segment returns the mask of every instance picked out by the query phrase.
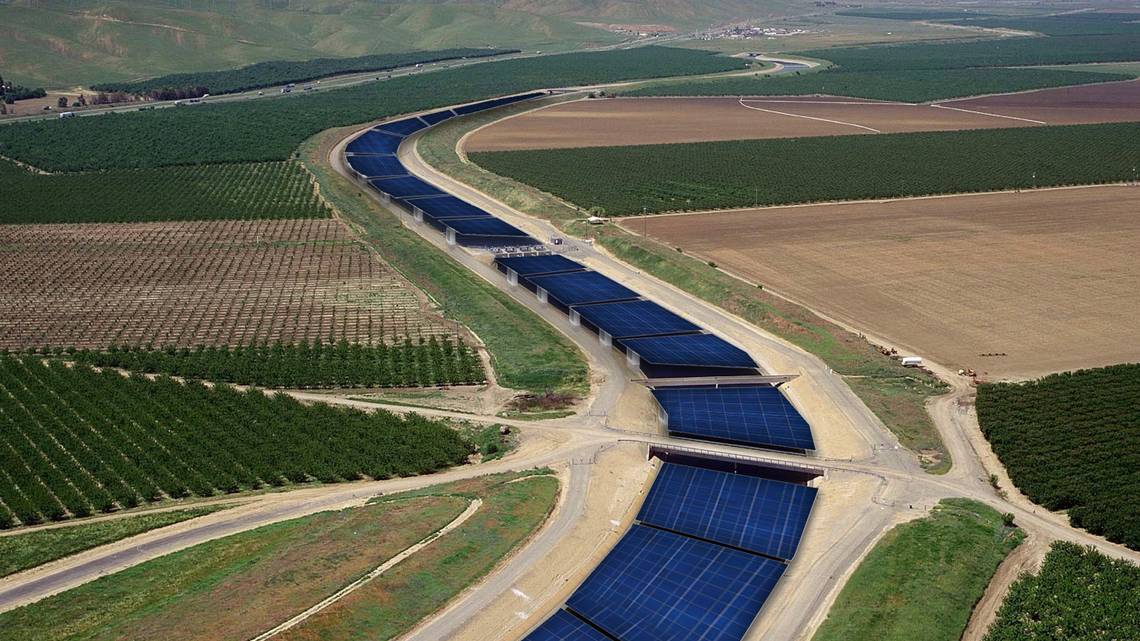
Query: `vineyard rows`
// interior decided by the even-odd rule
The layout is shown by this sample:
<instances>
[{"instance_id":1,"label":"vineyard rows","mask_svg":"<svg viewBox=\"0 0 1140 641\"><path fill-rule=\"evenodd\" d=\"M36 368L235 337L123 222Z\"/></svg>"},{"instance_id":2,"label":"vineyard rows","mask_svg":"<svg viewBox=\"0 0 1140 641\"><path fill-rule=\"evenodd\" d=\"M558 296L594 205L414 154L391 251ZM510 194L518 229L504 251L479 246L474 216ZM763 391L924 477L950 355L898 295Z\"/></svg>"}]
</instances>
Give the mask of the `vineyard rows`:
<instances>
[{"instance_id":1,"label":"vineyard rows","mask_svg":"<svg viewBox=\"0 0 1140 641\"><path fill-rule=\"evenodd\" d=\"M269 221L228 221L116 224L0 226L0 330L0 351L59 346L101 350L112 345L197 346L347 341L368 344L455 334L441 317L427 309L411 286L397 273L375 258L340 221L328 219Z\"/></svg>"},{"instance_id":2,"label":"vineyard rows","mask_svg":"<svg viewBox=\"0 0 1140 641\"><path fill-rule=\"evenodd\" d=\"M72 171L212 163L252 162L288 159L302 141L329 128L364 122L388 116L540 88L590 84L628 79L702 74L743 68L743 61L696 50L652 46L632 49L514 59L394 78L388 81L280 98L153 110L120 115L26 122L0 127L0 154L49 171Z\"/></svg>"},{"instance_id":3,"label":"vineyard rows","mask_svg":"<svg viewBox=\"0 0 1140 641\"><path fill-rule=\"evenodd\" d=\"M318 195L309 174L295 161L194 166L52 175L35 174L7 161L0 160L0 193L4 194L4 207L0 208L0 224L24 223L133 222L177 220L327 218L331 214Z\"/></svg>"},{"instance_id":4,"label":"vineyard rows","mask_svg":"<svg viewBox=\"0 0 1140 641\"><path fill-rule=\"evenodd\" d=\"M92 86L94 90L111 92L118 91L141 95L146 95L172 89L201 88L203 93L220 94L238 92L281 84L302 82L334 75L386 70L420 63L424 64L461 58L479 58L517 52L518 50L457 48L452 49L404 53L376 54L345 58L322 58L300 61L275 60L256 63L239 68L216 71L174 74L133 82L106 83Z\"/></svg>"},{"instance_id":5,"label":"vineyard rows","mask_svg":"<svg viewBox=\"0 0 1140 641\"><path fill-rule=\"evenodd\" d=\"M1091 548L1084 548L1068 542L1056 542L1046 557L1037 575L1025 574L1011 586L984 641L1127 640L1140 639L1140 568L1123 560L1110 559Z\"/></svg>"},{"instance_id":6,"label":"vineyard rows","mask_svg":"<svg viewBox=\"0 0 1140 641\"><path fill-rule=\"evenodd\" d=\"M867 135L613 147L473 153L471 159L487 169L551 193L585 208L600 206L610 215L681 210L696 210L853 199L865 199L1125 181L1134 180L1140 161L1140 123L1125 123L944 132Z\"/></svg>"},{"instance_id":7,"label":"vineyard rows","mask_svg":"<svg viewBox=\"0 0 1140 641\"><path fill-rule=\"evenodd\" d=\"M972 68L941 70L935 73L928 70L856 71L829 70L797 76L739 76L715 80L697 80L646 87L626 93L631 96L766 96L823 94L895 101L921 102L958 97L1031 90L1052 87L1115 81L1131 79L1130 75L1049 69Z\"/></svg>"},{"instance_id":8,"label":"vineyard rows","mask_svg":"<svg viewBox=\"0 0 1140 641\"><path fill-rule=\"evenodd\" d=\"M413 342L409 339L394 345L351 345L343 341L333 345L317 343L277 344L273 346L172 348L159 350L114 347L107 351L74 351L60 356L99 367L115 367L136 372L169 374L181 377L279 388L420 386L481 383L486 379L481 362L471 348L448 337L433 338Z\"/></svg>"},{"instance_id":9,"label":"vineyard rows","mask_svg":"<svg viewBox=\"0 0 1140 641\"><path fill-rule=\"evenodd\" d=\"M258 391L239 392L225 385L182 384L168 379L151 380L139 375L128 378L114 372L3 356L0 365L0 526L34 523L115 510L169 497L200 496L316 480L327 482L428 473L465 461L472 446L446 425L414 415L401 417L382 411L370 413L318 404L306 406L285 395L270 396Z\"/></svg>"},{"instance_id":10,"label":"vineyard rows","mask_svg":"<svg viewBox=\"0 0 1140 641\"><path fill-rule=\"evenodd\" d=\"M1140 426L1140 363L1058 374L1025 384L987 384L979 386L977 404L980 425L1017 487L1035 502L1055 510L1067 510L1074 525L1140 550Z\"/></svg>"}]
</instances>

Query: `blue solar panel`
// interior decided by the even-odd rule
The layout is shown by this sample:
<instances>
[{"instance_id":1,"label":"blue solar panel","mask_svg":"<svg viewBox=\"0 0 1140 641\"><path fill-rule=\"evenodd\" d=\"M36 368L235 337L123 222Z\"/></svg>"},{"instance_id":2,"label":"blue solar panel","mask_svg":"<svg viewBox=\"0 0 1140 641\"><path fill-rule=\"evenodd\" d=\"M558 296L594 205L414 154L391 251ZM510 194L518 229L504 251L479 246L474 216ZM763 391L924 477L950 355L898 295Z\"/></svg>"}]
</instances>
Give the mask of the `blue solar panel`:
<instances>
[{"instance_id":1,"label":"blue solar panel","mask_svg":"<svg viewBox=\"0 0 1140 641\"><path fill-rule=\"evenodd\" d=\"M521 256L515 257L501 256L496 259L498 263L522 276L529 276L578 271L582 271L586 268L579 263L559 255L543 255L541 256Z\"/></svg>"},{"instance_id":2,"label":"blue solar panel","mask_svg":"<svg viewBox=\"0 0 1140 641\"><path fill-rule=\"evenodd\" d=\"M452 219L441 221L446 227L453 229L459 234L465 235L498 236L527 237L525 232L499 219L492 217L474 218Z\"/></svg>"},{"instance_id":3,"label":"blue solar panel","mask_svg":"<svg viewBox=\"0 0 1140 641\"><path fill-rule=\"evenodd\" d=\"M740 641L786 568L782 563L746 552L641 525L634 525L567 602L567 606L616 638L626 641Z\"/></svg>"},{"instance_id":4,"label":"blue solar panel","mask_svg":"<svg viewBox=\"0 0 1140 641\"><path fill-rule=\"evenodd\" d=\"M413 176L368 180L369 184L381 191L395 198L409 198L428 195L438 195L446 193L432 185Z\"/></svg>"},{"instance_id":5,"label":"blue solar panel","mask_svg":"<svg viewBox=\"0 0 1140 641\"><path fill-rule=\"evenodd\" d=\"M464 115L510 104L544 95L544 92L533 92L531 93L489 100L476 103L455 108L454 111L460 115Z\"/></svg>"},{"instance_id":6,"label":"blue solar panel","mask_svg":"<svg viewBox=\"0 0 1140 641\"><path fill-rule=\"evenodd\" d=\"M817 489L800 485L745 475L669 463L664 463L638 515L641 522L782 559L790 559L794 556L811 510Z\"/></svg>"},{"instance_id":7,"label":"blue solar panel","mask_svg":"<svg viewBox=\"0 0 1140 641\"><path fill-rule=\"evenodd\" d=\"M360 154L395 154L403 138L393 135L370 130L349 143L346 148L346 152Z\"/></svg>"},{"instance_id":8,"label":"blue solar panel","mask_svg":"<svg viewBox=\"0 0 1140 641\"><path fill-rule=\"evenodd\" d=\"M774 387L759 385L753 386L657 388L652 392L668 418L668 428L670 433L763 446L805 450L815 449L810 426L783 394Z\"/></svg>"},{"instance_id":9,"label":"blue solar panel","mask_svg":"<svg viewBox=\"0 0 1140 641\"><path fill-rule=\"evenodd\" d=\"M564 610L560 609L538 627L525 637L523 641L611 641L606 636L576 616Z\"/></svg>"},{"instance_id":10,"label":"blue solar panel","mask_svg":"<svg viewBox=\"0 0 1140 641\"><path fill-rule=\"evenodd\" d=\"M670 334L699 331L700 327L694 324L653 302L644 300L581 306L575 308L582 318L616 338Z\"/></svg>"},{"instance_id":11,"label":"blue solar panel","mask_svg":"<svg viewBox=\"0 0 1140 641\"><path fill-rule=\"evenodd\" d=\"M461 199L450 195L443 196L417 199L409 204L422 210L426 216L438 220L443 220L451 218L491 217L491 214Z\"/></svg>"},{"instance_id":12,"label":"blue solar panel","mask_svg":"<svg viewBox=\"0 0 1140 641\"><path fill-rule=\"evenodd\" d=\"M366 155L364 156L348 156L346 159L351 168L368 178L373 177L405 175L409 173L395 155Z\"/></svg>"},{"instance_id":13,"label":"blue solar panel","mask_svg":"<svg viewBox=\"0 0 1140 641\"><path fill-rule=\"evenodd\" d=\"M454 112L449 109L422 115L419 117L429 125L434 125L451 118L455 116Z\"/></svg>"},{"instance_id":14,"label":"blue solar panel","mask_svg":"<svg viewBox=\"0 0 1140 641\"><path fill-rule=\"evenodd\" d=\"M653 364L698 367L747 368L757 368L756 363L741 349L714 335L708 334L689 334L691 335L667 336L631 339L622 341L624 346L638 354L643 361Z\"/></svg>"},{"instance_id":15,"label":"blue solar panel","mask_svg":"<svg viewBox=\"0 0 1140 641\"><path fill-rule=\"evenodd\" d=\"M550 297L566 306L632 299L639 297L637 293L610 279L596 272L583 271L556 275L529 277L528 281L547 291Z\"/></svg>"},{"instance_id":16,"label":"blue solar panel","mask_svg":"<svg viewBox=\"0 0 1140 641\"><path fill-rule=\"evenodd\" d=\"M413 117L397 121L381 124L375 129L382 131L391 133L402 136L406 136L428 126L417 117Z\"/></svg>"}]
</instances>

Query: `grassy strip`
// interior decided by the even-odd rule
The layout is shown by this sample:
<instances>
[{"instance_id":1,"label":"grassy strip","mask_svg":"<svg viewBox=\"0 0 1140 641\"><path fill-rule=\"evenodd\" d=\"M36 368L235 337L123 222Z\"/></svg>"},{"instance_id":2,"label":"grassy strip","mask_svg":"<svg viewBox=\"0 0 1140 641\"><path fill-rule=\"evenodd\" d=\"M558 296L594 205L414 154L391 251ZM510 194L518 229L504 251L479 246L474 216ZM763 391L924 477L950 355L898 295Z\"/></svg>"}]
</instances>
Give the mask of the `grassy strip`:
<instances>
[{"instance_id":1,"label":"grassy strip","mask_svg":"<svg viewBox=\"0 0 1140 641\"><path fill-rule=\"evenodd\" d=\"M1023 539L1022 531L1004 525L1002 515L982 504L967 499L945 499L936 506L930 516L895 527L885 535L853 573L815 636L813 641L957 641L966 627L972 610L1001 562Z\"/></svg>"},{"instance_id":2,"label":"grassy strip","mask_svg":"<svg viewBox=\"0 0 1140 641\"><path fill-rule=\"evenodd\" d=\"M0 577L29 569L68 556L122 539L225 509L225 505L220 505L145 514L60 528L46 529L0 537Z\"/></svg>"},{"instance_id":3,"label":"grassy strip","mask_svg":"<svg viewBox=\"0 0 1140 641\"><path fill-rule=\"evenodd\" d=\"M30 223L142 222L183 220L329 218L329 212L315 192L309 175L293 161L111 171L75 174L45 175L36 174L0 158L0 193L4 194L0 215L0 224Z\"/></svg>"},{"instance_id":4,"label":"grassy strip","mask_svg":"<svg viewBox=\"0 0 1140 641\"><path fill-rule=\"evenodd\" d=\"M683 210L697 210L826 201L884 198L1083 184L1098 184L1134 180L1140 160L1140 122L963 131L821 137L479 153L471 155L472 160L497 173L531 185L586 208L600 206L610 215Z\"/></svg>"},{"instance_id":5,"label":"grassy strip","mask_svg":"<svg viewBox=\"0 0 1140 641\"><path fill-rule=\"evenodd\" d=\"M1039 641L1087 639L1140 639L1140 567L1123 560L1111 559L1091 548L1084 548L1068 542L1055 542L1037 575L1025 575L1012 585L984 641Z\"/></svg>"},{"instance_id":6,"label":"grassy strip","mask_svg":"<svg viewBox=\"0 0 1140 641\"><path fill-rule=\"evenodd\" d=\"M1140 411L1140 364L1127 364L1063 373L1020 384L998 383L978 386L977 410L980 426L1015 483L1031 500L1053 510L1068 510L1072 524L1140 551L1140 462Z\"/></svg>"},{"instance_id":7,"label":"grassy strip","mask_svg":"<svg viewBox=\"0 0 1140 641\"><path fill-rule=\"evenodd\" d=\"M1033 68L975 68L942 70L935 73L927 70L859 71L830 70L804 75L772 76L741 76L716 80L694 81L643 88L624 93L631 96L727 96L750 95L777 96L823 94L895 101L920 102L986 94L1010 92L1131 79L1130 75Z\"/></svg>"},{"instance_id":8,"label":"grassy strip","mask_svg":"<svg viewBox=\"0 0 1140 641\"><path fill-rule=\"evenodd\" d=\"M501 475L452 484L431 490L432 493L483 498L481 510L459 528L303 624L279 636L280 641L320 639L324 641L395 638L444 605L453 597L488 573L539 526L552 511L558 491L558 481L551 476L537 475L512 482L519 475Z\"/></svg>"},{"instance_id":9,"label":"grassy strip","mask_svg":"<svg viewBox=\"0 0 1140 641\"><path fill-rule=\"evenodd\" d=\"M325 157L329 145L346 132L334 130L308 141L301 149L302 159L319 181L322 196L347 220L354 224L371 246L390 264L441 304L447 317L456 319L477 334L489 351L499 384L510 388L533 391L557 390L580 394L588 391L588 370L582 355L574 345L535 314L480 278L402 225L398 218L365 195L360 188L328 167Z\"/></svg>"},{"instance_id":10,"label":"grassy strip","mask_svg":"<svg viewBox=\"0 0 1140 641\"><path fill-rule=\"evenodd\" d=\"M473 350L457 339L433 337L428 339L406 340L402 343L369 345L349 344L344 340L335 344L309 343L242 346L150 349L138 347L114 347L107 351L78 350L55 350L60 357L98 367L112 367L147 373L163 373L181 377L276 388L328 388L417 386L483 383L485 379L482 363Z\"/></svg>"},{"instance_id":11,"label":"grassy strip","mask_svg":"<svg viewBox=\"0 0 1140 641\"><path fill-rule=\"evenodd\" d=\"M440 496L315 514L218 539L143 563L30 605L0 614L0 640L48 639L63 641L85 639L246 640L312 605L453 520L466 508L468 502L458 497Z\"/></svg>"},{"instance_id":12,"label":"grassy strip","mask_svg":"<svg viewBox=\"0 0 1140 641\"><path fill-rule=\"evenodd\" d=\"M550 220L572 235L592 238L619 258L706 301L719 306L816 355L841 375L864 377L849 380L854 391L899 438L903 445L921 454L930 472L946 472L952 462L925 407L926 399L943 391L943 386L933 377L901 367L897 362L879 353L864 339L816 316L810 311L722 273L704 263L645 238L630 234L616 226L592 226L581 223L581 212L542 192L491 173L473 164L462 162L455 152L457 142L466 132L510 114L534 107L521 105L493 114L484 114L439 126L421 139L418 150L427 162L459 180L489 194L523 213Z\"/></svg>"}]
</instances>

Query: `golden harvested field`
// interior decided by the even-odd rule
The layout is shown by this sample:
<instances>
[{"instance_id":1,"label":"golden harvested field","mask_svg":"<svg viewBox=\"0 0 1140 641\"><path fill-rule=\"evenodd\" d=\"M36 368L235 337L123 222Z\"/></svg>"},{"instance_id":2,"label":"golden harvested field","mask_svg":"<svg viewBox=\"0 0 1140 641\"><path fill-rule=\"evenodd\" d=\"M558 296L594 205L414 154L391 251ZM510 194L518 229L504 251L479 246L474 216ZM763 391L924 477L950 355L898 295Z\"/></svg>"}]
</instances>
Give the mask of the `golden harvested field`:
<instances>
[{"instance_id":1,"label":"golden harvested field","mask_svg":"<svg viewBox=\"0 0 1140 641\"><path fill-rule=\"evenodd\" d=\"M1132 81L942 103L937 105L897 103L850 98L818 97L682 98L626 98L583 100L559 104L509 118L474 132L465 142L465 149L470 152L696 142L709 141L1018 127L1140 120L1140 83Z\"/></svg>"},{"instance_id":2,"label":"golden harvested field","mask_svg":"<svg viewBox=\"0 0 1140 641\"><path fill-rule=\"evenodd\" d=\"M943 364L975 369L991 378L1025 378L1060 370L1140 360L1140 281L1140 185L1053 190L661 216L622 222L629 230L649 236L793 298L814 309Z\"/></svg>"},{"instance_id":3,"label":"golden harvested field","mask_svg":"<svg viewBox=\"0 0 1140 641\"><path fill-rule=\"evenodd\" d=\"M0 349L15 350L42 346L100 348L115 345L241 345L264 341L339 340L364 343L449 333L440 317L426 308L408 282L373 256L337 219L182 222L111 224L0 225Z\"/></svg>"}]
</instances>

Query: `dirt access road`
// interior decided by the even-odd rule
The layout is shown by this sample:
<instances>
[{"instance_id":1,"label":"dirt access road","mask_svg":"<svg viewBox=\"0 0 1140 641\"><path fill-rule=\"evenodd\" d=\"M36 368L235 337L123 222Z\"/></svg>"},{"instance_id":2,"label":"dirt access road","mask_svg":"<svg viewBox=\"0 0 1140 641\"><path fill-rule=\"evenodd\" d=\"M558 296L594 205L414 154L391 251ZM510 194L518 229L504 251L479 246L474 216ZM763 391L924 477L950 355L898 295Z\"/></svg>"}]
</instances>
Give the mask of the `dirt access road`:
<instances>
[{"instance_id":1,"label":"dirt access road","mask_svg":"<svg viewBox=\"0 0 1140 641\"><path fill-rule=\"evenodd\" d=\"M622 222L624 228L714 262L726 271L769 288L850 325L879 334L903 348L955 368L972 368L992 378L1030 378L1057 371L1140 359L1140 297L1140 263L1134 257L1140 242L1140 186L1106 186L958 196L658 216Z\"/></svg>"}]
</instances>

